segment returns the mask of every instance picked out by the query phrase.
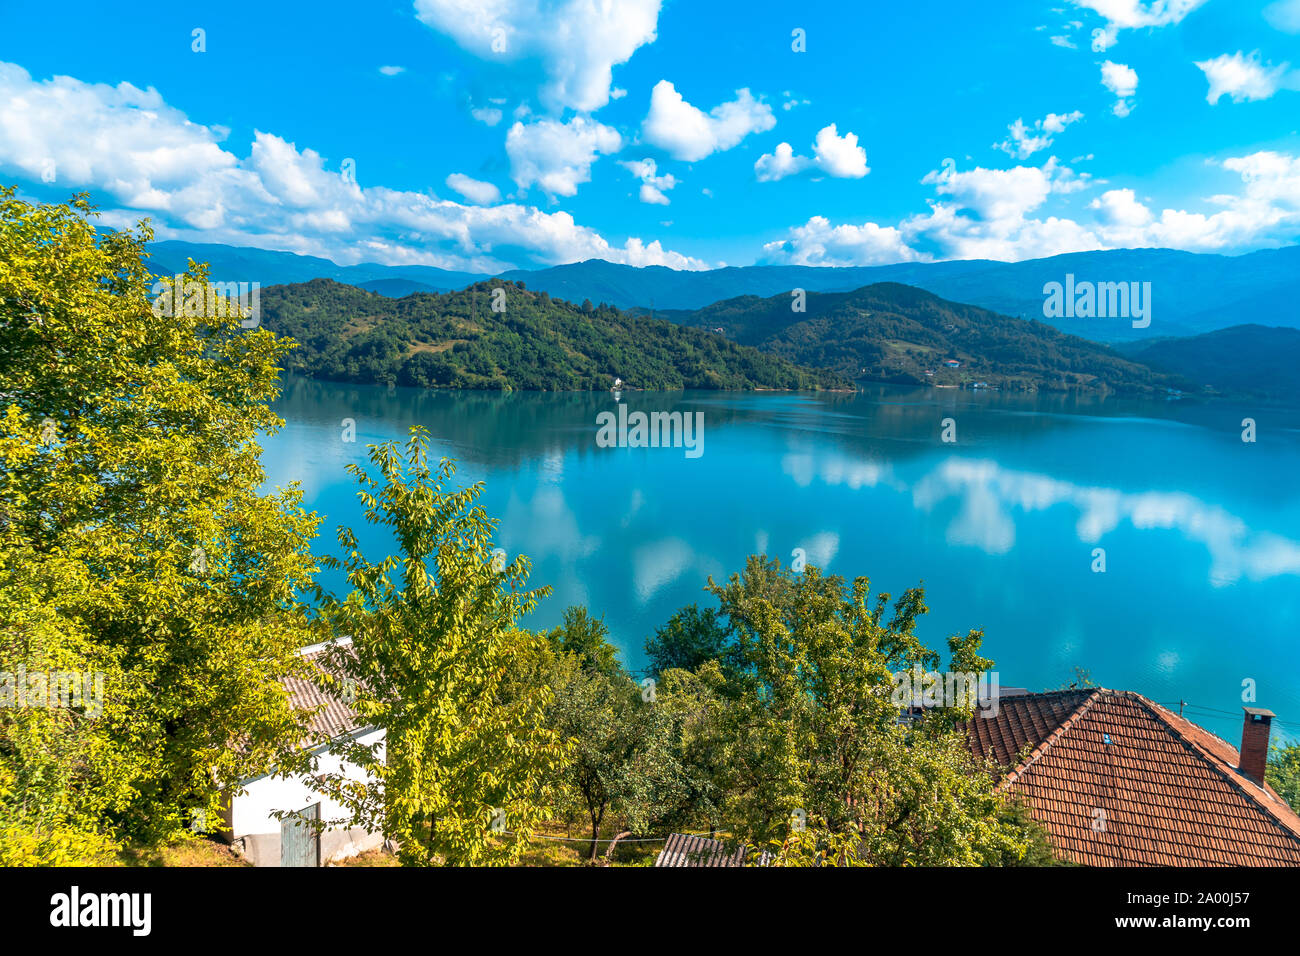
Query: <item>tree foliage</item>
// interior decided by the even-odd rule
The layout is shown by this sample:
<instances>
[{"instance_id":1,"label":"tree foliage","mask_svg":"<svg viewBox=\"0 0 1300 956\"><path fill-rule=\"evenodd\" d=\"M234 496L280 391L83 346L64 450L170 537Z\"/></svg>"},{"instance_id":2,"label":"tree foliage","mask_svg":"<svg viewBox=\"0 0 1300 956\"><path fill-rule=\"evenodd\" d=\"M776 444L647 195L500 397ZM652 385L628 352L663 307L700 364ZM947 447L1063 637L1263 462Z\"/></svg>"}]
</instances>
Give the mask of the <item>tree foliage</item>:
<instances>
[{"instance_id":1,"label":"tree foliage","mask_svg":"<svg viewBox=\"0 0 1300 956\"><path fill-rule=\"evenodd\" d=\"M41 862L70 862L127 836L158 840L217 820L218 789L268 767L285 742L299 733L279 679L295 669L305 623L294 592L308 583L315 565L308 548L316 524L294 489L265 495L257 436L283 424L269 411L286 345L265 331L247 331L237 315L155 314L153 280L145 265L149 228L100 233L84 197L64 205L31 205L0 188L0 403L0 672L73 672L102 686L102 706L0 708L0 817L6 856ZM193 267L187 279L204 284L206 275Z\"/></svg>"},{"instance_id":2,"label":"tree foliage","mask_svg":"<svg viewBox=\"0 0 1300 956\"><path fill-rule=\"evenodd\" d=\"M371 563L361 552L354 531L340 527L337 538L346 557L324 559L327 566L345 569L352 591L342 600L320 591L321 610L333 633L352 640L334 645L325 672L326 683L346 695L364 725L385 728L385 741L370 745L348 736L330 741L327 748L363 772L324 774L324 791L350 810L350 823L381 832L399 844L401 862L410 865L489 865L516 862L536 825L548 815L542 799L546 779L564 764L564 742L540 720L550 694L545 686L520 687L508 679L515 659L533 653L540 638L515 626L549 590L524 590L529 566L525 556L498 571L491 544L495 525L475 502L483 486L451 489L454 464L444 458L435 471L429 463L427 433L416 427L402 452L394 442L370 447L370 459L378 478L352 464L366 520L391 530L399 553Z\"/></svg>"},{"instance_id":3,"label":"tree foliage","mask_svg":"<svg viewBox=\"0 0 1300 956\"><path fill-rule=\"evenodd\" d=\"M1275 743L1272 748L1266 770L1266 781L1296 812L1300 814L1300 743L1293 742L1285 744Z\"/></svg>"},{"instance_id":4,"label":"tree foliage","mask_svg":"<svg viewBox=\"0 0 1300 956\"><path fill-rule=\"evenodd\" d=\"M940 658L914 635L916 622L927 610L921 588L908 589L890 608L888 593L871 598L868 579L859 576L848 587L839 576L825 576L813 565L798 575L763 557L752 556L743 572L722 583L709 583L745 664L730 706L719 708L723 809L737 837L757 844L785 840L814 821L830 835L852 834L855 858L877 865L980 865L1022 858L1030 846L1028 834L1006 821L991 773L972 757L959 723L972 717L971 703L928 712L923 720L903 725L892 697L894 672L915 666L936 669ZM975 630L949 640L951 670L980 673L993 664L978 654L983 634Z\"/></svg>"},{"instance_id":5,"label":"tree foliage","mask_svg":"<svg viewBox=\"0 0 1300 956\"><path fill-rule=\"evenodd\" d=\"M443 294L419 293L397 300L325 279L268 289L261 294L265 326L300 343L289 368L308 377L367 383L382 383L431 388L607 391L616 376L638 389L792 389L843 386L837 376L797 367L787 360L733 344L713 334L588 303L582 307L529 291L519 283L502 280L477 283L461 291ZM495 300L505 311L493 311Z\"/></svg>"}]
</instances>

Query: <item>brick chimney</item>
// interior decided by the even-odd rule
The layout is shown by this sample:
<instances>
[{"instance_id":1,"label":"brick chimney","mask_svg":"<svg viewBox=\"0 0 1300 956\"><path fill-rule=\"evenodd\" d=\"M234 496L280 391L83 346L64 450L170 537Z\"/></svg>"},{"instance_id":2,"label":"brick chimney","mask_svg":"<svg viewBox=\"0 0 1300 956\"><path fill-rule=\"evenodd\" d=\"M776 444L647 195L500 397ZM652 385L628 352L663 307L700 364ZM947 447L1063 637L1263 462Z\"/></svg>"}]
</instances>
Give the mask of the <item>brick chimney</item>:
<instances>
[{"instance_id":1,"label":"brick chimney","mask_svg":"<svg viewBox=\"0 0 1300 956\"><path fill-rule=\"evenodd\" d=\"M1239 771L1258 783L1263 784L1268 756L1271 721L1276 715L1270 710L1253 707L1243 707L1245 713L1240 752Z\"/></svg>"}]
</instances>

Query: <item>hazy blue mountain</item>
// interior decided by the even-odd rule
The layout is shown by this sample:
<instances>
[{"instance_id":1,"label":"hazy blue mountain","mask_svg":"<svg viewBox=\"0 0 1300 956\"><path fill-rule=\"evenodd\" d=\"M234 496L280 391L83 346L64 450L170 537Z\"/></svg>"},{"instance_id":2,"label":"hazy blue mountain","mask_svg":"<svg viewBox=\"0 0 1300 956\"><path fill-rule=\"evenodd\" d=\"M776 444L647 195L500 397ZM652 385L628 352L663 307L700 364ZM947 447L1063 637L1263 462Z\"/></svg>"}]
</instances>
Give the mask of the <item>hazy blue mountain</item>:
<instances>
[{"instance_id":1,"label":"hazy blue mountain","mask_svg":"<svg viewBox=\"0 0 1300 956\"><path fill-rule=\"evenodd\" d=\"M357 287L391 298L400 298L417 293L432 293L448 291L453 291L406 278L384 278L357 283Z\"/></svg>"},{"instance_id":2,"label":"hazy blue mountain","mask_svg":"<svg viewBox=\"0 0 1300 956\"><path fill-rule=\"evenodd\" d=\"M166 275L184 271L188 258L211 264L210 276L215 280L259 282L263 288L273 285L306 282L316 278L329 278L335 281L358 286L378 280L399 279L419 284L422 288L410 291L449 291L459 289L486 276L478 274L450 271L428 266L389 266L372 263L341 266L327 259L286 252L225 245L166 240L150 243L150 266L155 274Z\"/></svg>"},{"instance_id":3,"label":"hazy blue mountain","mask_svg":"<svg viewBox=\"0 0 1300 956\"><path fill-rule=\"evenodd\" d=\"M1122 353L1154 368L1224 392L1236 392L1284 400L1300 400L1300 330L1291 328L1275 328L1252 324L1232 327L1186 338L1164 339L1121 346Z\"/></svg>"},{"instance_id":4,"label":"hazy blue mountain","mask_svg":"<svg viewBox=\"0 0 1300 956\"><path fill-rule=\"evenodd\" d=\"M694 309L739 295L771 296L797 288L813 291L848 291L881 281L913 285L952 301L972 304L1005 315L1039 319L1071 334L1105 342L1188 335L1253 322L1300 328L1300 245L1232 257L1158 249L1115 250L1069 254L1014 263L974 260L843 268L756 266L683 273L662 267L637 268L596 260L546 269L508 273L510 277L569 300L605 301L625 308ZM1078 282L1151 282L1151 324L1139 330L1126 318L1046 318L1043 313L1045 284L1065 281L1068 274Z\"/></svg>"},{"instance_id":5,"label":"hazy blue mountain","mask_svg":"<svg viewBox=\"0 0 1300 956\"><path fill-rule=\"evenodd\" d=\"M596 260L532 270L511 270L501 276L568 301L657 310L692 310L742 295L772 296L800 288L810 291L850 291L877 282L898 282L1007 315L1041 319L1069 333L1105 342L1191 335L1252 322L1300 328L1300 245L1233 257L1162 249L1142 249L1076 253L1014 263L970 260L863 267L750 266L701 271L679 271L660 266L635 267ZM450 291L489 277L422 266L340 265L324 259L238 247L166 241L151 246L157 271L167 273L184 266L186 255L212 262L214 277L261 282L263 286L324 278L355 285L386 281L377 291L392 296L421 291ZM1135 330L1128 319L1044 318L1044 284L1064 282L1068 273L1080 282L1150 282L1153 307L1150 327Z\"/></svg>"}]
</instances>

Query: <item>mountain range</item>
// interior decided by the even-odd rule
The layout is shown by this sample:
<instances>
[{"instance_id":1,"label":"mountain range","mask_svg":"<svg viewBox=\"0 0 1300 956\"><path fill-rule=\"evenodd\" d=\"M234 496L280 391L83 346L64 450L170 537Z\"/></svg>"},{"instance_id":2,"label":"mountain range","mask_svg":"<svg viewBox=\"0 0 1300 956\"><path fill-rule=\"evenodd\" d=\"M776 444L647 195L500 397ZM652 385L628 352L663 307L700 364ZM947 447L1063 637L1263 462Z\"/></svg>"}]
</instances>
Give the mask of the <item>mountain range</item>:
<instances>
[{"instance_id":1,"label":"mountain range","mask_svg":"<svg viewBox=\"0 0 1300 956\"><path fill-rule=\"evenodd\" d=\"M1194 335L1243 324L1300 327L1300 245L1230 257L1162 249L1134 249L1075 253L1011 263L988 260L961 260L858 267L761 265L686 272L659 266L636 267L596 260L531 270L509 270L499 277L572 302L586 301L647 310L696 310L720 301L747 295L767 297L802 289L811 292L846 292L879 282L905 283L949 300L971 304L1005 315L1040 319L1066 332L1099 341L1126 341ZM339 265L327 259L250 248L167 240L151 244L154 271L165 275L184 270L187 258L211 263L213 279L257 281L264 286L328 278L398 298L416 292L449 292L493 276L421 266ZM1045 318L1045 284L1065 281L1068 274L1080 282L1151 282L1152 319L1148 328L1136 329L1125 319Z\"/></svg>"}]
</instances>

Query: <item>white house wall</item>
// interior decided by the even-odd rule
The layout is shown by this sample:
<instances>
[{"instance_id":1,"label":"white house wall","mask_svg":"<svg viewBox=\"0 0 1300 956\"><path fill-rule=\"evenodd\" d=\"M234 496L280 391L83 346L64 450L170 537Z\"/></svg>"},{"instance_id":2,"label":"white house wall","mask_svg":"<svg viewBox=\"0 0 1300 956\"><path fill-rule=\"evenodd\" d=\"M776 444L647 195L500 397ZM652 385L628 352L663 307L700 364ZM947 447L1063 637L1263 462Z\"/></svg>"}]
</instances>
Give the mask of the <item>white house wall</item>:
<instances>
[{"instance_id":1,"label":"white house wall","mask_svg":"<svg viewBox=\"0 0 1300 956\"><path fill-rule=\"evenodd\" d=\"M244 794L233 797L230 808L231 839L251 862L259 866L278 866L281 822L272 815L273 811L297 811L317 802L321 802L321 819L327 821L348 816L343 807L318 791L310 777L289 778L266 776L243 783ZM355 855L382 844L382 835L368 832L361 828L337 828L322 835L322 862ZM344 773L351 779L364 779L363 771L330 753L319 753L316 759L316 774ZM383 743L384 730L373 730L356 737L360 744ZM384 750L381 744L379 755L383 758Z\"/></svg>"}]
</instances>

